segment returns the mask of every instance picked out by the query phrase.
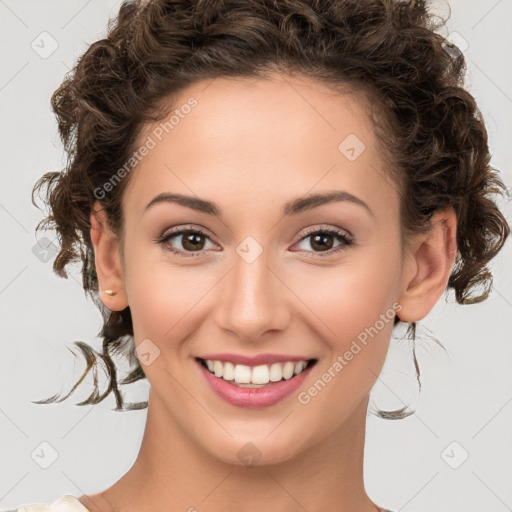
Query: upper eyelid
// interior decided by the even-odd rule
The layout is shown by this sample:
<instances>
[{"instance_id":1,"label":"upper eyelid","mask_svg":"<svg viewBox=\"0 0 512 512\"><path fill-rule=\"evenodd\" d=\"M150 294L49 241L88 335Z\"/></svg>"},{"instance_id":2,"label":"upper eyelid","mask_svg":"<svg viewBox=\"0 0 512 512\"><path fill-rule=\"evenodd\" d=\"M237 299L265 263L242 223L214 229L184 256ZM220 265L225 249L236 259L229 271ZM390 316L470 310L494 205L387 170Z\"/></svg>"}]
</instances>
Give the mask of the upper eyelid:
<instances>
[{"instance_id":1,"label":"upper eyelid","mask_svg":"<svg viewBox=\"0 0 512 512\"><path fill-rule=\"evenodd\" d=\"M343 235L352 240L354 238L351 232L346 229L337 227L327 227L319 227L305 228L306 230L302 235L299 241L308 236L317 232L328 232L334 234Z\"/></svg>"}]
</instances>

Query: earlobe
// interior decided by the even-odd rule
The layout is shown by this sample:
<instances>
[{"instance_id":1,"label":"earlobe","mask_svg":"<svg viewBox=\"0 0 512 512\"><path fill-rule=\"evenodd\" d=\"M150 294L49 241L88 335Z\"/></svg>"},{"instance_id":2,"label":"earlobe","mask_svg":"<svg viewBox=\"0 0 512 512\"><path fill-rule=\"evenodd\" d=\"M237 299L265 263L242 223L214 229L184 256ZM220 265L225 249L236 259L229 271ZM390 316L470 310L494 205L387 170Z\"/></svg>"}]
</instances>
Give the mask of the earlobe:
<instances>
[{"instance_id":1,"label":"earlobe","mask_svg":"<svg viewBox=\"0 0 512 512\"><path fill-rule=\"evenodd\" d=\"M456 215L452 208L436 211L432 217L430 228L426 234L415 235L408 245L408 262L407 269L404 275L404 284L400 302L402 308L398 316L403 322L413 322L421 320L430 312L446 289L457 253L456 231L457 225Z\"/></svg>"},{"instance_id":2,"label":"earlobe","mask_svg":"<svg viewBox=\"0 0 512 512\"><path fill-rule=\"evenodd\" d=\"M90 234L94 252L94 259L100 294L102 301L107 308L113 311L120 311L124 309L128 306L127 299L124 288L123 270L122 267L118 240L109 228L106 214L102 207L101 203L97 201L90 216L91 227ZM115 293L105 293L110 290Z\"/></svg>"}]
</instances>

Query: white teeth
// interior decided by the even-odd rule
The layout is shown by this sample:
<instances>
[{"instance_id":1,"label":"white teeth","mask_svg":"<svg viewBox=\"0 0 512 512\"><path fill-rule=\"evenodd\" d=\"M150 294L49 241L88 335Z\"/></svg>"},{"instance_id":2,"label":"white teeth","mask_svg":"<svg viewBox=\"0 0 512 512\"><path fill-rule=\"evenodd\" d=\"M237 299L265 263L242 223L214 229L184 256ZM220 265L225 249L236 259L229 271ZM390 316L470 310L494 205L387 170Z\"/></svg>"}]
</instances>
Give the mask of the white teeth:
<instances>
[{"instance_id":1,"label":"white teeth","mask_svg":"<svg viewBox=\"0 0 512 512\"><path fill-rule=\"evenodd\" d=\"M282 368L280 364L278 363L274 363L270 368L270 376L269 374L270 381L275 382L282 380L283 377L282 372Z\"/></svg>"},{"instance_id":2,"label":"white teeth","mask_svg":"<svg viewBox=\"0 0 512 512\"><path fill-rule=\"evenodd\" d=\"M293 362L286 362L283 368L283 378L287 380L291 378L293 378L292 377L294 373L294 366L295 366Z\"/></svg>"},{"instance_id":3,"label":"white teeth","mask_svg":"<svg viewBox=\"0 0 512 512\"><path fill-rule=\"evenodd\" d=\"M233 364L229 362L225 362L223 366L223 371L222 375L225 380L233 380L234 378L235 372L235 368Z\"/></svg>"},{"instance_id":4,"label":"white teeth","mask_svg":"<svg viewBox=\"0 0 512 512\"><path fill-rule=\"evenodd\" d=\"M251 381L251 368L247 366L238 364L235 366L234 373L234 378L235 382L240 383L250 383Z\"/></svg>"},{"instance_id":5,"label":"white teeth","mask_svg":"<svg viewBox=\"0 0 512 512\"><path fill-rule=\"evenodd\" d=\"M239 384L245 387L260 387L271 382L277 382L284 379L288 380L301 373L307 365L307 361L276 363L269 365L261 365L253 367L239 364L234 365L230 362L224 362L216 360L206 360L206 364L210 372L214 373L216 377L220 377L227 381L234 381L235 384Z\"/></svg>"},{"instance_id":6,"label":"white teeth","mask_svg":"<svg viewBox=\"0 0 512 512\"><path fill-rule=\"evenodd\" d=\"M216 377L222 377L223 373L223 365L221 361L214 361L214 372Z\"/></svg>"},{"instance_id":7,"label":"white teeth","mask_svg":"<svg viewBox=\"0 0 512 512\"><path fill-rule=\"evenodd\" d=\"M252 373L251 382L255 384L267 384L269 381L269 369L267 365L261 365L253 368Z\"/></svg>"}]
</instances>

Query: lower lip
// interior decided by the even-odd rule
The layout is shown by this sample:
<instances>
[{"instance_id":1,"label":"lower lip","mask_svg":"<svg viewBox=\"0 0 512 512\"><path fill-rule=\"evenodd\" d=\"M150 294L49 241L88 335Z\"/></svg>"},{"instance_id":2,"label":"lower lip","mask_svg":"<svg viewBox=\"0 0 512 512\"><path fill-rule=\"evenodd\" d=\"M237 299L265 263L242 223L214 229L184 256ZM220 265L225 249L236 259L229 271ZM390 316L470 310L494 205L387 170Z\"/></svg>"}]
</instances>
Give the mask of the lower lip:
<instances>
[{"instance_id":1,"label":"lower lip","mask_svg":"<svg viewBox=\"0 0 512 512\"><path fill-rule=\"evenodd\" d=\"M218 396L227 402L238 407L253 408L259 408L271 406L279 402L287 397L295 391L304 381L310 372L313 365L308 366L302 373L290 379L277 382L264 387L254 388L239 387L228 382L222 378L217 377L205 368L202 363L196 360L199 367L207 382Z\"/></svg>"}]
</instances>

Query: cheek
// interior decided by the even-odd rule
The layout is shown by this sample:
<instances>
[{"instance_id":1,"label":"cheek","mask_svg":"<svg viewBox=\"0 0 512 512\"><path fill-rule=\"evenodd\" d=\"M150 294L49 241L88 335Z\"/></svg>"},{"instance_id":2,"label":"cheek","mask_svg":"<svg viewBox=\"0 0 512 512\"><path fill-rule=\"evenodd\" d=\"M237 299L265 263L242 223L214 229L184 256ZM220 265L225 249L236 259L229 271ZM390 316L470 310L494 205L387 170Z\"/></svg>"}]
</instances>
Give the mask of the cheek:
<instances>
[{"instance_id":1,"label":"cheek","mask_svg":"<svg viewBox=\"0 0 512 512\"><path fill-rule=\"evenodd\" d=\"M367 271L360 276L353 272L347 276L338 292L332 294L328 306L330 318L334 325L335 332L339 334L341 340L345 342L347 338L355 338L361 333L376 324L380 331L384 326L380 320L381 315L385 315L385 324L390 322L394 313L392 306L393 302L393 284L384 274Z\"/></svg>"},{"instance_id":2,"label":"cheek","mask_svg":"<svg viewBox=\"0 0 512 512\"><path fill-rule=\"evenodd\" d=\"M339 406L338 412L342 414L369 393L384 363L393 327L394 318L400 307L396 300L400 266L399 254L374 254L366 253L362 258L348 262L346 266L329 269L328 273L316 280L316 290L323 289L323 293L309 294L311 309L318 312L320 318L325 326L324 346L328 356L317 369L318 386L310 392L323 396L317 402L319 406L327 406L332 397ZM304 292L308 289L304 281ZM330 390L324 393L324 387Z\"/></svg>"},{"instance_id":3,"label":"cheek","mask_svg":"<svg viewBox=\"0 0 512 512\"><path fill-rule=\"evenodd\" d=\"M400 256L396 249L393 253L389 251L362 251L349 258L341 265L331 268L316 269L315 272L301 279L301 293L307 302L326 325L333 348L342 349L349 342L367 329L377 324L377 329L387 331L384 327L393 322L396 309L393 305L398 295L400 275Z\"/></svg>"},{"instance_id":4,"label":"cheek","mask_svg":"<svg viewBox=\"0 0 512 512\"><path fill-rule=\"evenodd\" d=\"M127 276L126 283L136 342L138 343L147 337L161 348L166 341L175 336L194 315L194 306L206 292L208 283L202 283L194 278L194 267L182 268L173 265L167 260L163 250L159 248L151 248L147 250L140 248L135 243L131 245L127 244L126 259Z\"/></svg>"}]
</instances>

